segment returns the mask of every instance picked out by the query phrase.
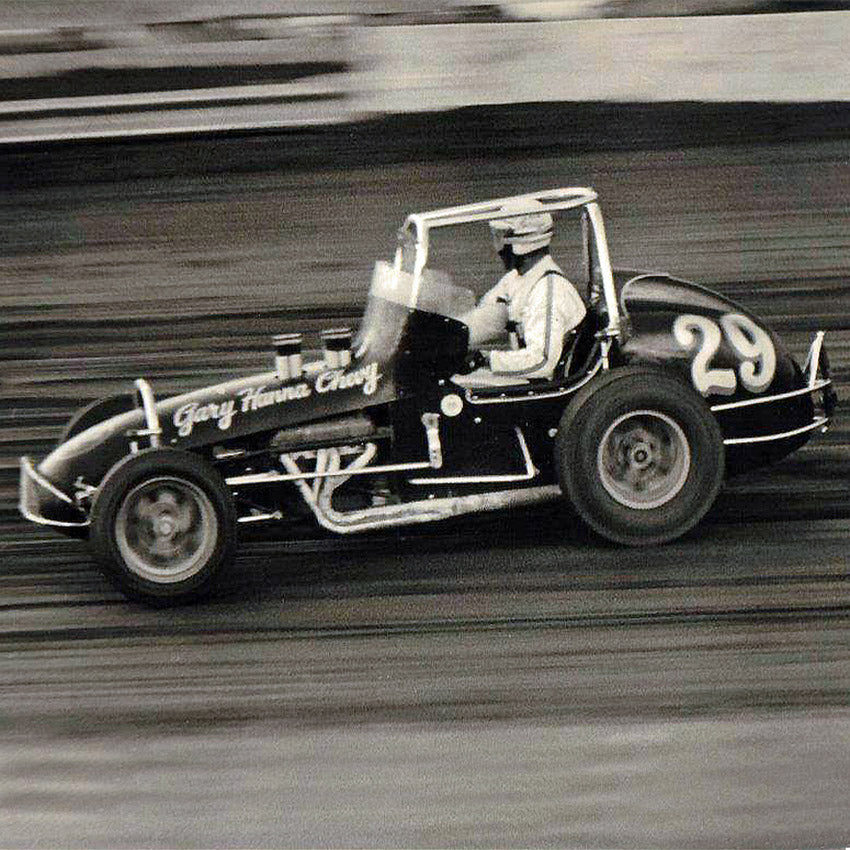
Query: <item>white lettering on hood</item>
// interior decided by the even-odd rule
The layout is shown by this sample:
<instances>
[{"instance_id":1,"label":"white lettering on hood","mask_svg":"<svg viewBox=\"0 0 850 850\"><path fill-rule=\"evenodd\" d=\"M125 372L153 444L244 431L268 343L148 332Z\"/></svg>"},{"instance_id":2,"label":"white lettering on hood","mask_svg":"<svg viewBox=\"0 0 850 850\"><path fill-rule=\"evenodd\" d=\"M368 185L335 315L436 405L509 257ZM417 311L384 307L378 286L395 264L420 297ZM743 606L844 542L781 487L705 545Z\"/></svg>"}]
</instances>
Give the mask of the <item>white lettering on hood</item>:
<instances>
[{"instance_id":1,"label":"white lettering on hood","mask_svg":"<svg viewBox=\"0 0 850 850\"><path fill-rule=\"evenodd\" d=\"M236 397L219 402L189 402L178 407L173 414L173 424L181 438L190 436L197 424L215 420L219 430L229 430L235 417L270 407L308 398L313 394L313 388L305 382L270 388L263 385L246 388L237 392ZM324 371L315 378L314 388L317 393L324 394L360 387L364 395L372 395L376 392L381 376L377 362L372 362L349 371L343 368Z\"/></svg>"}]
</instances>

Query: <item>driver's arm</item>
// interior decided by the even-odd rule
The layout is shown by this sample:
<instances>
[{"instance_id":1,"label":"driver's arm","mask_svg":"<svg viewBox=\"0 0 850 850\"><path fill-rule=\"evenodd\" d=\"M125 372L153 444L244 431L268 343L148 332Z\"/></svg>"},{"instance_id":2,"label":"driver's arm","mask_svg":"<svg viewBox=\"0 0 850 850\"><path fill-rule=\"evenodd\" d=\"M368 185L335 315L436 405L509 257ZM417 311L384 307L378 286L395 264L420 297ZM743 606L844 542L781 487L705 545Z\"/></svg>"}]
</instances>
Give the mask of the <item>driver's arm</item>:
<instances>
[{"instance_id":1,"label":"driver's arm","mask_svg":"<svg viewBox=\"0 0 850 850\"><path fill-rule=\"evenodd\" d=\"M470 338L469 342L470 348L477 348L480 344L496 339L505 333L508 316L508 309L505 294L507 283L507 274L488 292L483 296L478 305L468 312L460 317L460 321L468 325Z\"/></svg>"},{"instance_id":2,"label":"driver's arm","mask_svg":"<svg viewBox=\"0 0 850 850\"><path fill-rule=\"evenodd\" d=\"M504 333L508 316L507 307L504 303L495 303L491 304L480 304L460 318L469 328L469 344L471 348L476 348L483 343L493 341Z\"/></svg>"}]
</instances>

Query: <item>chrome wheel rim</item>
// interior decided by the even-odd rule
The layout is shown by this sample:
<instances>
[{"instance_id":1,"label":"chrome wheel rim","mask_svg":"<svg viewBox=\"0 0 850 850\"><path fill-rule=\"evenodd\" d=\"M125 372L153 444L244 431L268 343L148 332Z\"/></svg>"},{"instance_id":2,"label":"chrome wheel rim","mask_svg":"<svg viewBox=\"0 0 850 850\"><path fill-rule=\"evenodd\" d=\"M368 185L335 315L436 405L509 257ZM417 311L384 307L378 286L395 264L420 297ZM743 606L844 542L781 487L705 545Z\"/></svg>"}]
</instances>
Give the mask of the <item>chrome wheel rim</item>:
<instances>
[{"instance_id":1,"label":"chrome wheel rim","mask_svg":"<svg viewBox=\"0 0 850 850\"><path fill-rule=\"evenodd\" d=\"M180 582L192 577L204 568L215 549L218 535L218 521L215 510L207 494L196 485L180 478L162 477L141 483L128 493L121 503L115 521L115 537L118 548L127 566L132 572L149 581L165 584Z\"/></svg>"},{"instance_id":2,"label":"chrome wheel rim","mask_svg":"<svg viewBox=\"0 0 850 850\"><path fill-rule=\"evenodd\" d=\"M597 455L597 464L600 481L608 494L619 503L629 508L647 510L662 506L678 494L687 480L691 462L690 447L682 428L670 417L658 411L638 410L621 416L608 427L601 441Z\"/></svg>"}]
</instances>

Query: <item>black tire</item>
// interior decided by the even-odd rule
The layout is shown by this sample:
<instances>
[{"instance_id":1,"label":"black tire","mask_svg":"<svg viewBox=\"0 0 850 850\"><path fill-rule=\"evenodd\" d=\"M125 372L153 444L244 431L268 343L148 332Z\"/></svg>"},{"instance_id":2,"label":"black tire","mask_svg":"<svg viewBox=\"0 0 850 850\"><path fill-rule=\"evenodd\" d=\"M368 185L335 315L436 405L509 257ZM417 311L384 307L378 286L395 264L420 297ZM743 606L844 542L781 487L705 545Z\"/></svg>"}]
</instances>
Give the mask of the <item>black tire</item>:
<instances>
[{"instance_id":1,"label":"black tire","mask_svg":"<svg viewBox=\"0 0 850 850\"><path fill-rule=\"evenodd\" d=\"M128 597L158 606L184 604L208 595L233 561L236 543L236 511L231 493L218 472L203 460L189 453L171 449L149 449L122 459L105 476L92 506L90 528L90 542L103 571Z\"/></svg>"},{"instance_id":2,"label":"black tire","mask_svg":"<svg viewBox=\"0 0 850 850\"><path fill-rule=\"evenodd\" d=\"M653 545L676 539L694 527L712 506L722 485L725 465L722 436L715 419L705 403L687 384L656 368L635 366L611 370L582 389L564 412L555 441L555 465L562 491L582 519L595 531L612 542L629 545Z\"/></svg>"}]
</instances>

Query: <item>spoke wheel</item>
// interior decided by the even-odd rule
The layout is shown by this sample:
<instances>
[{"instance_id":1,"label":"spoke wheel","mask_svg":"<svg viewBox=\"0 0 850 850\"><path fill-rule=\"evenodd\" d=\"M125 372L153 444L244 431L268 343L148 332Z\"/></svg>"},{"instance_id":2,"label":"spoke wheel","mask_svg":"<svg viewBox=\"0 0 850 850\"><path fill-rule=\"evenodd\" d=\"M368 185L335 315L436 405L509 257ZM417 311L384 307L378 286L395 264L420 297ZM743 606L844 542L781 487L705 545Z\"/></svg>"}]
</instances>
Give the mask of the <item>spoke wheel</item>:
<instances>
[{"instance_id":1,"label":"spoke wheel","mask_svg":"<svg viewBox=\"0 0 850 850\"><path fill-rule=\"evenodd\" d=\"M690 469L691 455L687 439L681 427L669 416L658 411L641 410L618 417L610 426L602 437L597 455L598 474L604 489L617 501L627 507L642 510L657 508L676 496L685 484Z\"/></svg>"},{"instance_id":2,"label":"spoke wheel","mask_svg":"<svg viewBox=\"0 0 850 850\"><path fill-rule=\"evenodd\" d=\"M704 401L686 384L661 368L633 366L613 369L586 385L577 393L562 416L555 442L555 465L563 494L585 523L610 541L630 545L650 545L670 541L690 531L703 517L717 498L725 472L724 446L718 424Z\"/></svg>"},{"instance_id":3,"label":"spoke wheel","mask_svg":"<svg viewBox=\"0 0 850 850\"><path fill-rule=\"evenodd\" d=\"M168 583L182 581L198 572L208 560L215 546L218 522L211 500L199 487L190 482L175 477L163 477L144 482L129 492L121 504L116 517L115 530L116 543L128 567L140 577Z\"/></svg>"},{"instance_id":4,"label":"spoke wheel","mask_svg":"<svg viewBox=\"0 0 850 850\"><path fill-rule=\"evenodd\" d=\"M127 596L155 605L181 604L209 594L234 559L236 533L236 513L231 493L217 471L204 460L187 452L170 449L149 449L123 459L109 471L100 486L91 511L91 543L105 573Z\"/></svg>"}]
</instances>

